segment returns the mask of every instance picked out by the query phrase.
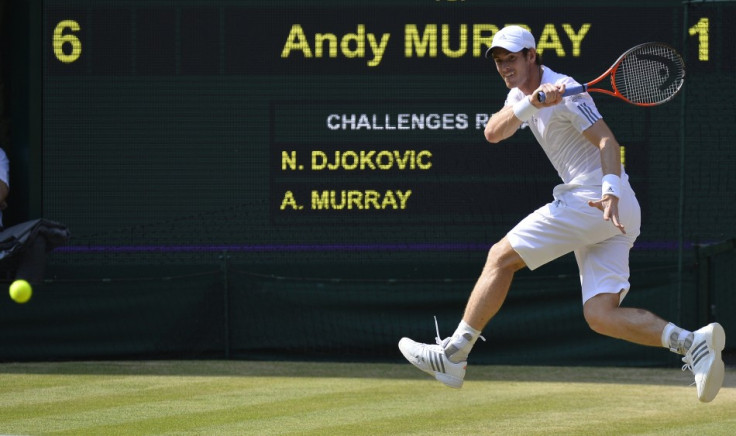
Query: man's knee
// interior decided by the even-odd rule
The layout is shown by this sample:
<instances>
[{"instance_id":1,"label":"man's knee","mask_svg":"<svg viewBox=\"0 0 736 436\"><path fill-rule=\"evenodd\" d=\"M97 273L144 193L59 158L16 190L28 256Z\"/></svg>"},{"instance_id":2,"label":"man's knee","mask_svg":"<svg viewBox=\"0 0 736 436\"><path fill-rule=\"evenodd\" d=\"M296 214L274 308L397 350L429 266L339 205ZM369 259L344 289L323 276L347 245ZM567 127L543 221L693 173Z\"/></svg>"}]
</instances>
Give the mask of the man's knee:
<instances>
[{"instance_id":1,"label":"man's knee","mask_svg":"<svg viewBox=\"0 0 736 436\"><path fill-rule=\"evenodd\" d=\"M584 306L584 317L587 323L592 330L599 334L608 335L611 327L611 323L615 322L614 317L614 312L619 308L619 294L615 293L609 294L598 294L587 301Z\"/></svg>"},{"instance_id":2,"label":"man's knee","mask_svg":"<svg viewBox=\"0 0 736 436\"><path fill-rule=\"evenodd\" d=\"M510 272L514 272L526 266L523 260L520 256L511 246L507 239L505 237L493 245L489 251L486 263L485 268L509 270Z\"/></svg>"}]
</instances>

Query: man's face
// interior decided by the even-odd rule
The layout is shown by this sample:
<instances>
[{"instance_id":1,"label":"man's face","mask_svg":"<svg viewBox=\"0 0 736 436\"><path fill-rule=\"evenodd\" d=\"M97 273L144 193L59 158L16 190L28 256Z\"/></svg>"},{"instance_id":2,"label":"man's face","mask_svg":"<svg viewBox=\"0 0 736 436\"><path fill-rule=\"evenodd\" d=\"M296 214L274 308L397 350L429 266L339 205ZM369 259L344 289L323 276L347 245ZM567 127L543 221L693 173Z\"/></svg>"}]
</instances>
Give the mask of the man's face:
<instances>
[{"instance_id":1,"label":"man's face","mask_svg":"<svg viewBox=\"0 0 736 436\"><path fill-rule=\"evenodd\" d=\"M492 56L496 66L497 70L503 79L507 87L510 89L518 87L521 88L529 79L529 69L534 67L534 58L530 49L526 57L522 51L518 52L512 52L500 47L495 47L492 52Z\"/></svg>"}]
</instances>

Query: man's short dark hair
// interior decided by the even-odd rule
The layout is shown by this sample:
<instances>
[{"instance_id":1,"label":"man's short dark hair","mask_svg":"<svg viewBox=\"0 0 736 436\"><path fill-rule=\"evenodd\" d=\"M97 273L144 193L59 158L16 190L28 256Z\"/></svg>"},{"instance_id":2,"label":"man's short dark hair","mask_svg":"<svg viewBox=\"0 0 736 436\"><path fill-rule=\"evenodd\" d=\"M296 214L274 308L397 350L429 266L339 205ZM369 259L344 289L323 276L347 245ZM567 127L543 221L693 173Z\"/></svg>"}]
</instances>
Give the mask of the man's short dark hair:
<instances>
[{"instance_id":1,"label":"man's short dark hair","mask_svg":"<svg viewBox=\"0 0 736 436\"><path fill-rule=\"evenodd\" d=\"M540 55L537 51L536 53L535 64L538 65L542 65L542 61L541 54ZM530 49L526 48L525 47L522 51L523 55L526 57Z\"/></svg>"}]
</instances>

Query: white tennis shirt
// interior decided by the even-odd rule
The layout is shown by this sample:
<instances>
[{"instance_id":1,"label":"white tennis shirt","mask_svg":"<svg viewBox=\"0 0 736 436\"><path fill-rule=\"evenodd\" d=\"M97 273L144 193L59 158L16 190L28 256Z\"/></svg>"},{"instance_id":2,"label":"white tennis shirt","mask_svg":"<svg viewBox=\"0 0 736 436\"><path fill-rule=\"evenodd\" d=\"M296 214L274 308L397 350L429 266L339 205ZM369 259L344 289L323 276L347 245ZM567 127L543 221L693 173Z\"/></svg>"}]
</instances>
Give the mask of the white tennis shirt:
<instances>
[{"instance_id":1,"label":"white tennis shirt","mask_svg":"<svg viewBox=\"0 0 736 436\"><path fill-rule=\"evenodd\" d=\"M563 182L571 187L582 185L601 185L602 174L600 149L588 141L581 133L602 118L588 92L563 98L563 103L549 107L543 108L526 123L522 124L521 128L528 126L545 152ZM542 83L564 84L568 87L580 84L570 77L555 72L543 66ZM511 105L527 97L519 88L512 88L508 94L505 105ZM626 177L622 167L622 178Z\"/></svg>"}]
</instances>

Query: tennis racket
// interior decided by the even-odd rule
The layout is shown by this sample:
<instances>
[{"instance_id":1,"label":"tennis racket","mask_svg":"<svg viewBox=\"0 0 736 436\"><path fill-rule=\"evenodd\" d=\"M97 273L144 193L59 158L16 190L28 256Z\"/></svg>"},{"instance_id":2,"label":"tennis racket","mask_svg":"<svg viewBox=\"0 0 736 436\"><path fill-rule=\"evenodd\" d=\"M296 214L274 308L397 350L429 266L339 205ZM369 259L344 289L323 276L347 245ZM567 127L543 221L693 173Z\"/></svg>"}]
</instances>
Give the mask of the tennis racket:
<instances>
[{"instance_id":1,"label":"tennis racket","mask_svg":"<svg viewBox=\"0 0 736 436\"><path fill-rule=\"evenodd\" d=\"M662 104L674 98L683 86L685 75L685 65L681 57L675 49L665 43L649 42L634 47L623 53L607 71L594 80L585 84L567 88L562 96L567 96L587 92L599 92L620 98L629 103L639 106L653 106ZM590 87L610 77L611 89ZM537 96L540 102L545 102L545 93L541 92Z\"/></svg>"}]
</instances>

